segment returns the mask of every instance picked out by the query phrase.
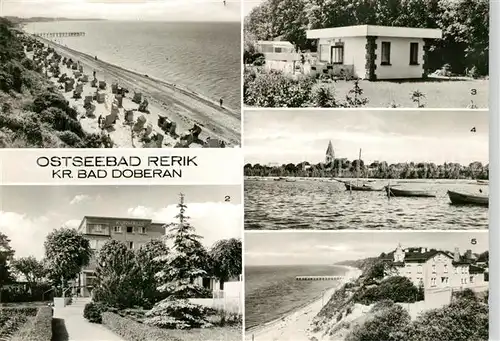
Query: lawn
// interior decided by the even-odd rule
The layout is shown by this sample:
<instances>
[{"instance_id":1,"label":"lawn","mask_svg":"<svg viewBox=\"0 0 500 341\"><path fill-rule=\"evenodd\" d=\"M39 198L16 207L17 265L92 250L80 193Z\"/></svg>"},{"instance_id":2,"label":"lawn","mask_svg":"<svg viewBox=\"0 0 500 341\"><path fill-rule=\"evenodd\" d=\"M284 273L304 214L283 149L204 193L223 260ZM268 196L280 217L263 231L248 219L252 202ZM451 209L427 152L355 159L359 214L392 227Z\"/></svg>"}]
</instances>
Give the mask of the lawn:
<instances>
[{"instance_id":1,"label":"lawn","mask_svg":"<svg viewBox=\"0 0 500 341\"><path fill-rule=\"evenodd\" d=\"M467 108L473 99L475 105L479 108L488 108L488 80L438 80L430 79L425 81L380 81L372 82L363 80L359 82L359 86L363 89L363 97L367 97L369 101L366 106L372 108L388 108L393 103L402 108L416 108L417 104L412 101L411 97L411 93L418 90L426 96L420 101L428 108ZM338 81L333 83L329 83L335 90L335 98L343 98L353 86L353 82ZM472 95L473 91L477 94Z\"/></svg>"}]
</instances>

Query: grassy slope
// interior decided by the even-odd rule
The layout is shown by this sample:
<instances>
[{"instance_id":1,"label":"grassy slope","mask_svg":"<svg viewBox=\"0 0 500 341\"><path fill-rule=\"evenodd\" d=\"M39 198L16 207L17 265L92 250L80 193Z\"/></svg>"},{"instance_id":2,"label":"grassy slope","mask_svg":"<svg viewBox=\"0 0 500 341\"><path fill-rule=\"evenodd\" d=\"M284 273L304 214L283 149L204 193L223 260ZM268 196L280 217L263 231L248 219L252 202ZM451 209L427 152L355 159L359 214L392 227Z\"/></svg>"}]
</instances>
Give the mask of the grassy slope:
<instances>
[{"instance_id":1,"label":"grassy slope","mask_svg":"<svg viewBox=\"0 0 500 341\"><path fill-rule=\"evenodd\" d=\"M24 36L17 36L13 30L14 26L7 20L0 18L0 148L59 148L70 147L79 148L86 147L90 148L102 146L98 136L85 134L76 118L76 112L70 108L59 91L42 73L42 69L31 60L27 58L24 49L23 42L30 44L34 42L29 38Z\"/></svg>"}]
</instances>

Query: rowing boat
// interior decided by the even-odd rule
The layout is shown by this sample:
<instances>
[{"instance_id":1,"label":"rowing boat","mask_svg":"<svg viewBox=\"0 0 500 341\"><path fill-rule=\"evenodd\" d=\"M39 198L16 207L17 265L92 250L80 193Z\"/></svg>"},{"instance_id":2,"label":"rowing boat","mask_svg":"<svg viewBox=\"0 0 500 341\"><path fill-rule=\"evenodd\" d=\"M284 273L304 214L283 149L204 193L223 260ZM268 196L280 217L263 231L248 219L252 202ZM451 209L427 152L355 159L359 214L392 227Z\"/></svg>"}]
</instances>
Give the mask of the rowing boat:
<instances>
[{"instance_id":1,"label":"rowing boat","mask_svg":"<svg viewBox=\"0 0 500 341\"><path fill-rule=\"evenodd\" d=\"M365 184L361 185L363 186L356 185L346 182L344 182L344 184L346 188L346 190L359 191L379 191L379 190Z\"/></svg>"},{"instance_id":2,"label":"rowing boat","mask_svg":"<svg viewBox=\"0 0 500 341\"><path fill-rule=\"evenodd\" d=\"M436 197L436 195L432 193L426 191L418 190L414 190L400 189L388 186L384 187L388 196L395 197Z\"/></svg>"},{"instance_id":3,"label":"rowing boat","mask_svg":"<svg viewBox=\"0 0 500 341\"><path fill-rule=\"evenodd\" d=\"M489 199L487 195L475 195L456 192L452 191L447 191L448 195L452 204L459 205L475 205L484 206L488 207L489 203Z\"/></svg>"}]
</instances>

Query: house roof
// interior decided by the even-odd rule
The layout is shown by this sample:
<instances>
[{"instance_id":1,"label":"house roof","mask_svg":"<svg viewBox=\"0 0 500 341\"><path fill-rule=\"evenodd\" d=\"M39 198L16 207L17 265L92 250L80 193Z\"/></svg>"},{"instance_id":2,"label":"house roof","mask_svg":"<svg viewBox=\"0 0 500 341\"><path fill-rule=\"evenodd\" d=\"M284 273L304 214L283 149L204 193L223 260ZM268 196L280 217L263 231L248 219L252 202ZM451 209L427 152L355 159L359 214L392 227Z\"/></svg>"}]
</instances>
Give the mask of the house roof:
<instances>
[{"instance_id":1,"label":"house roof","mask_svg":"<svg viewBox=\"0 0 500 341\"><path fill-rule=\"evenodd\" d=\"M358 25L356 26L349 26L308 30L306 32L307 39L333 38L352 37L361 37L368 36L387 37L414 38L419 38L442 39L442 31L439 29L417 28L368 25Z\"/></svg>"},{"instance_id":2,"label":"house roof","mask_svg":"<svg viewBox=\"0 0 500 341\"><path fill-rule=\"evenodd\" d=\"M423 263L438 254L442 254L449 258L453 260L453 265L471 265L471 260L465 259L461 256L459 261L454 261L454 257L452 253L445 251L433 249L428 249L424 252L421 252L423 248L417 247L412 247L404 249L408 252L405 253L404 263L398 262L394 262L394 265L398 266L408 262L412 262ZM395 251L391 251L382 259L389 261L393 261Z\"/></svg>"},{"instance_id":3,"label":"house roof","mask_svg":"<svg viewBox=\"0 0 500 341\"><path fill-rule=\"evenodd\" d=\"M257 44L262 45L272 45L278 47L294 48L294 46L291 42L287 41L258 41Z\"/></svg>"}]
</instances>

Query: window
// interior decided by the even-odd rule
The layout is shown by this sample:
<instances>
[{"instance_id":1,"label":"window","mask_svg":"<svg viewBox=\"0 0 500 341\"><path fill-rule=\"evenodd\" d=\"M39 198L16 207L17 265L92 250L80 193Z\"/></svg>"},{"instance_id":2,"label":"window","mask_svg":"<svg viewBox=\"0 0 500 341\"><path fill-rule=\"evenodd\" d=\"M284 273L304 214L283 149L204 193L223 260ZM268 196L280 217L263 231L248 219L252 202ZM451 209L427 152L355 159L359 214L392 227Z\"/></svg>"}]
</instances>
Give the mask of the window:
<instances>
[{"instance_id":1,"label":"window","mask_svg":"<svg viewBox=\"0 0 500 341\"><path fill-rule=\"evenodd\" d=\"M332 46L331 49L331 62L334 64L343 64L344 52L344 48L343 44L339 44L341 45Z\"/></svg>"},{"instance_id":2,"label":"window","mask_svg":"<svg viewBox=\"0 0 500 341\"><path fill-rule=\"evenodd\" d=\"M434 265L432 265L432 273L436 273L436 266Z\"/></svg>"},{"instance_id":3,"label":"window","mask_svg":"<svg viewBox=\"0 0 500 341\"><path fill-rule=\"evenodd\" d=\"M281 53L282 52L282 48L280 47L275 47L275 51L273 52L277 53Z\"/></svg>"},{"instance_id":4,"label":"window","mask_svg":"<svg viewBox=\"0 0 500 341\"><path fill-rule=\"evenodd\" d=\"M418 265L417 269L417 273L421 274L422 272L422 265Z\"/></svg>"},{"instance_id":5,"label":"window","mask_svg":"<svg viewBox=\"0 0 500 341\"><path fill-rule=\"evenodd\" d=\"M329 62L329 44L321 44L320 46L320 50L319 57L320 61L325 62Z\"/></svg>"},{"instance_id":6,"label":"window","mask_svg":"<svg viewBox=\"0 0 500 341\"><path fill-rule=\"evenodd\" d=\"M134 248L134 243L132 241L128 242L129 244L129 248L132 249Z\"/></svg>"},{"instance_id":7,"label":"window","mask_svg":"<svg viewBox=\"0 0 500 341\"><path fill-rule=\"evenodd\" d=\"M127 233L133 233L133 227L131 226L127 226Z\"/></svg>"},{"instance_id":8,"label":"window","mask_svg":"<svg viewBox=\"0 0 500 341\"><path fill-rule=\"evenodd\" d=\"M391 65L390 60L391 47L391 43L389 42L382 42L381 47L381 65Z\"/></svg>"},{"instance_id":9,"label":"window","mask_svg":"<svg viewBox=\"0 0 500 341\"><path fill-rule=\"evenodd\" d=\"M419 64L418 61L419 44L417 43L410 43L410 65L417 65Z\"/></svg>"},{"instance_id":10,"label":"window","mask_svg":"<svg viewBox=\"0 0 500 341\"><path fill-rule=\"evenodd\" d=\"M94 229L94 232L102 232L102 225L98 224L94 224L96 225L93 225Z\"/></svg>"},{"instance_id":11,"label":"window","mask_svg":"<svg viewBox=\"0 0 500 341\"><path fill-rule=\"evenodd\" d=\"M114 232L117 233L121 233L122 231L122 230L121 226L114 226Z\"/></svg>"},{"instance_id":12,"label":"window","mask_svg":"<svg viewBox=\"0 0 500 341\"><path fill-rule=\"evenodd\" d=\"M141 233L140 231L141 234L146 234L146 228L145 227L141 227L140 229Z\"/></svg>"},{"instance_id":13,"label":"window","mask_svg":"<svg viewBox=\"0 0 500 341\"><path fill-rule=\"evenodd\" d=\"M449 278L447 277L441 277L441 283L444 284L448 284L449 280Z\"/></svg>"},{"instance_id":14,"label":"window","mask_svg":"<svg viewBox=\"0 0 500 341\"><path fill-rule=\"evenodd\" d=\"M436 286L436 278L431 278L431 286Z\"/></svg>"},{"instance_id":15,"label":"window","mask_svg":"<svg viewBox=\"0 0 500 341\"><path fill-rule=\"evenodd\" d=\"M469 281L470 283L474 283L474 277L472 276L470 276Z\"/></svg>"},{"instance_id":16,"label":"window","mask_svg":"<svg viewBox=\"0 0 500 341\"><path fill-rule=\"evenodd\" d=\"M448 267L446 263L444 266L444 273L448 273Z\"/></svg>"}]
</instances>

